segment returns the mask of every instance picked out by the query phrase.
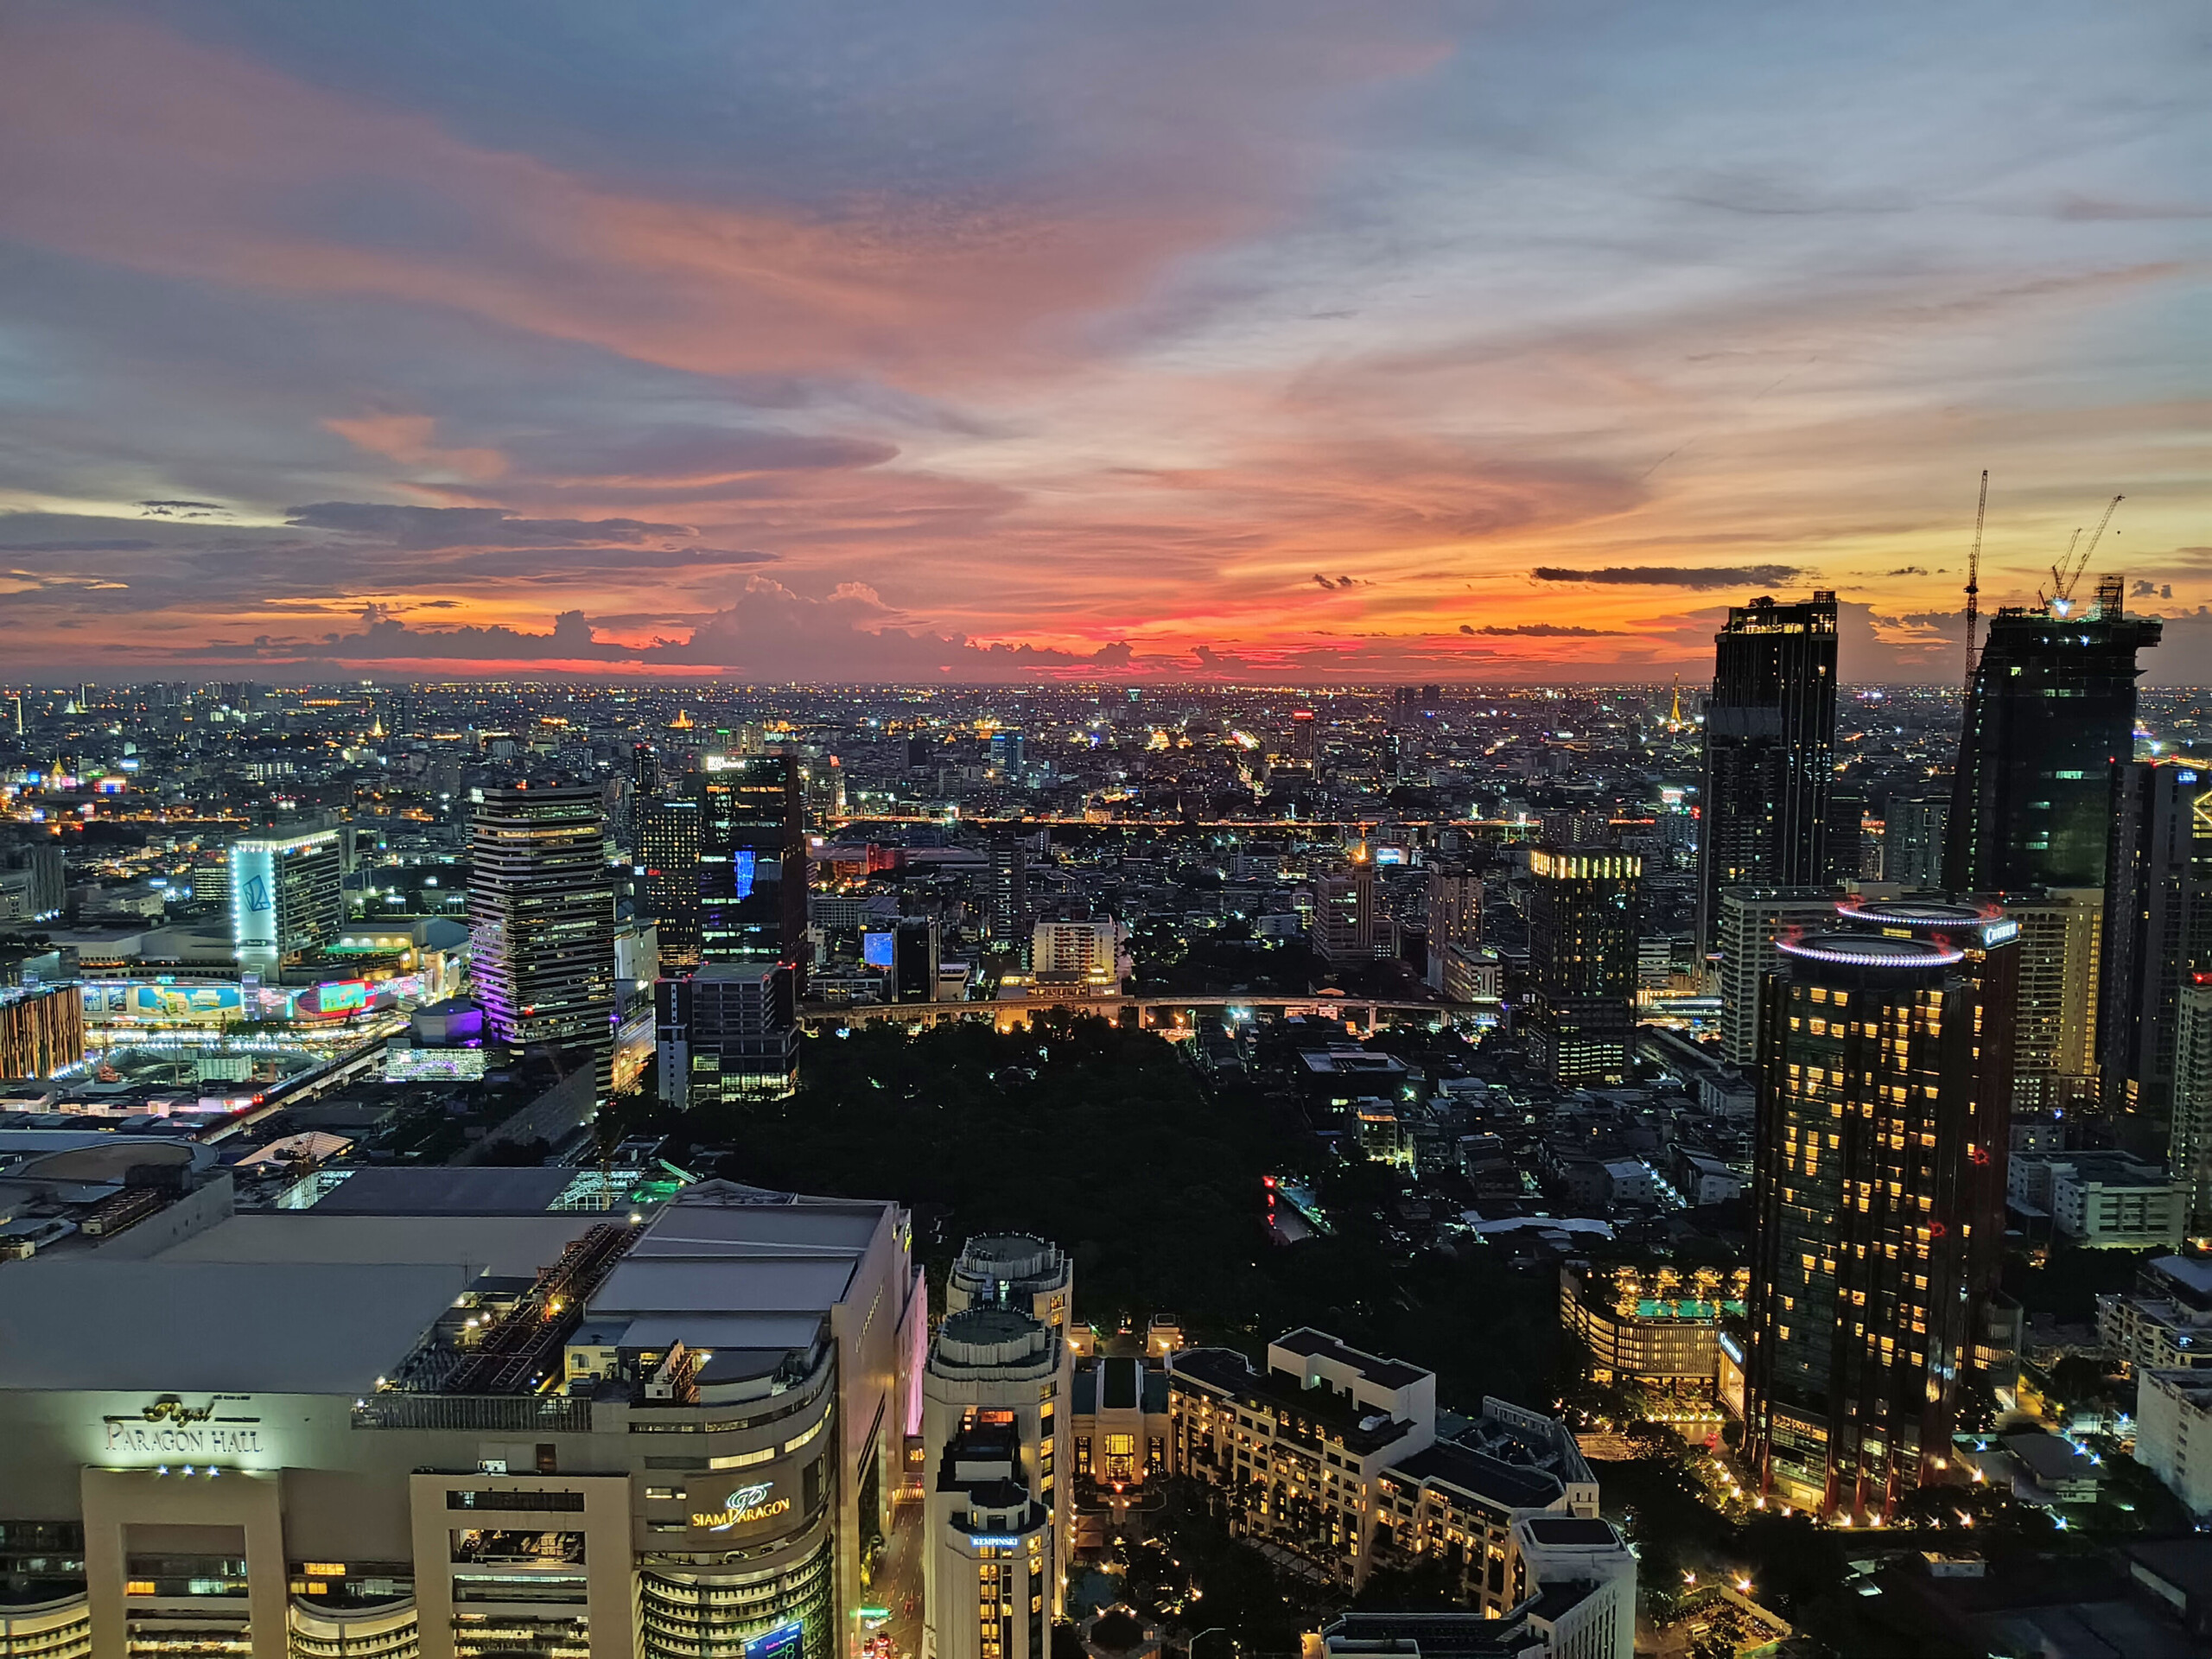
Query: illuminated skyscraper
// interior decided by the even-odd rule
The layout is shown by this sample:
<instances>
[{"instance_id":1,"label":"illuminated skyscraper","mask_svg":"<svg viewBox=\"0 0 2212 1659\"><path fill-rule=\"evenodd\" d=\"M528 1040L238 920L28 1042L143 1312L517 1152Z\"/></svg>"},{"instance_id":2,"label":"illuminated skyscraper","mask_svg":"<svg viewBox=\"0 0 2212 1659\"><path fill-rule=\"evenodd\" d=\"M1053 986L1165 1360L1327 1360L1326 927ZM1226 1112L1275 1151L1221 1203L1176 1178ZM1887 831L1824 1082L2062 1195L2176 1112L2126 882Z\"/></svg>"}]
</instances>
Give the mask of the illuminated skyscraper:
<instances>
[{"instance_id":1,"label":"illuminated skyscraper","mask_svg":"<svg viewBox=\"0 0 2212 1659\"><path fill-rule=\"evenodd\" d=\"M599 792L590 786L517 786L486 790L471 824L469 916L474 931L474 977L491 1033L503 1043L587 1051L594 1058L602 1098L611 1086L614 998L614 916Z\"/></svg>"},{"instance_id":2,"label":"illuminated skyscraper","mask_svg":"<svg viewBox=\"0 0 2212 1659\"><path fill-rule=\"evenodd\" d=\"M1527 911L1532 990L1524 1014L1540 1058L1553 1081L1569 1085L1624 1077L1633 1027L1641 924L1641 857L1613 850L1538 849L1529 856L1533 882Z\"/></svg>"},{"instance_id":3,"label":"illuminated skyscraper","mask_svg":"<svg viewBox=\"0 0 2212 1659\"><path fill-rule=\"evenodd\" d=\"M2096 602L2079 617L2008 607L1993 616L1970 688L1948 816L1944 885L1952 892L2009 893L2043 888L2082 888L2104 886L2111 819L2111 769L2132 760L2139 650L2158 644L2160 622L2125 617L2117 579L2101 585Z\"/></svg>"},{"instance_id":4,"label":"illuminated skyscraper","mask_svg":"<svg viewBox=\"0 0 2212 1659\"><path fill-rule=\"evenodd\" d=\"M673 798L648 797L639 800L634 859L641 887L639 896L645 912L657 922L661 960L668 967L684 968L696 965L701 957L700 855L702 807L696 794Z\"/></svg>"},{"instance_id":5,"label":"illuminated skyscraper","mask_svg":"<svg viewBox=\"0 0 2212 1659\"><path fill-rule=\"evenodd\" d=\"M2004 1106L2010 1091L2012 931L2002 916L1976 906L1923 906L1849 918L1855 931L1815 934L1781 944L1783 967L1767 979L1761 1046L1747 1365L1746 1454L1761 1489L1789 1504L1864 1522L1884 1518L1948 1457L1963 1376L1972 1362L2002 1233Z\"/></svg>"},{"instance_id":6,"label":"illuminated skyscraper","mask_svg":"<svg viewBox=\"0 0 2212 1659\"><path fill-rule=\"evenodd\" d=\"M2021 929L2015 1074L2015 1109L2024 1111L2094 1106L2098 1097L2096 1046L2104 893L2100 888L2083 888L2005 895L2004 910Z\"/></svg>"},{"instance_id":7,"label":"illuminated skyscraper","mask_svg":"<svg viewBox=\"0 0 2212 1659\"><path fill-rule=\"evenodd\" d=\"M701 820L698 882L702 961L790 963L804 985L804 957L807 918L807 858L799 762L787 754L747 757L709 755L700 781Z\"/></svg>"},{"instance_id":8,"label":"illuminated skyscraper","mask_svg":"<svg viewBox=\"0 0 2212 1659\"><path fill-rule=\"evenodd\" d=\"M322 829L290 835L247 836L233 841L229 849L229 893L235 957L242 971L257 973L273 983L283 967L334 941L344 918L340 838L337 829Z\"/></svg>"},{"instance_id":9,"label":"illuminated skyscraper","mask_svg":"<svg viewBox=\"0 0 2212 1659\"><path fill-rule=\"evenodd\" d=\"M1827 846L1836 715L1837 608L1834 593L1822 590L1808 602L1781 605L1764 596L1732 608L1716 641L1715 677L1706 711L1704 771L1700 799L1699 949L1709 952L1715 945L1719 889L1738 884L1776 888L1827 884Z\"/></svg>"}]
</instances>

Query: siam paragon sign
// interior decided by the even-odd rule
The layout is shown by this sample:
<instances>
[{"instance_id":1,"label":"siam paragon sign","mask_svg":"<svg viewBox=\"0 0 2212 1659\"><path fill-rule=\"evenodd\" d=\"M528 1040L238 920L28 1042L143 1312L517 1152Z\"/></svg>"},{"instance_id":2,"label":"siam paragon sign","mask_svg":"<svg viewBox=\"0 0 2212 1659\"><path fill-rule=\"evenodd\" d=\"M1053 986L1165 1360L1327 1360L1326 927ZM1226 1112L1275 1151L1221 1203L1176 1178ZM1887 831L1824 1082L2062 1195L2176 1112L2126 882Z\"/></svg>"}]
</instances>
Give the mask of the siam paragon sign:
<instances>
[{"instance_id":1,"label":"siam paragon sign","mask_svg":"<svg viewBox=\"0 0 2212 1659\"><path fill-rule=\"evenodd\" d=\"M727 1497L724 1508L716 1511L694 1512L690 1519L693 1527L720 1531L769 1519L785 1513L792 1507L789 1497L771 1498L772 1484L760 1483L734 1490Z\"/></svg>"}]
</instances>

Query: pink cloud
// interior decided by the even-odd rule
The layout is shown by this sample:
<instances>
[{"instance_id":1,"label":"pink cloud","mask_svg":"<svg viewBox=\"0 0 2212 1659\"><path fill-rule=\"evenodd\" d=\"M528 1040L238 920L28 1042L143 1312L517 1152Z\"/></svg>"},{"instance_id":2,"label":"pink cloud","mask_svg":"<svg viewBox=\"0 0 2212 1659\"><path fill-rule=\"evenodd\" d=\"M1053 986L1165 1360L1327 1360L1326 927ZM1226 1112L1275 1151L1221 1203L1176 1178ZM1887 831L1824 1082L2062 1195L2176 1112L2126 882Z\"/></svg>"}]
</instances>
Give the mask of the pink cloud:
<instances>
[{"instance_id":1,"label":"pink cloud","mask_svg":"<svg viewBox=\"0 0 2212 1659\"><path fill-rule=\"evenodd\" d=\"M1202 164L1153 169L1064 200L937 200L917 207L857 200L817 213L628 193L525 156L473 146L428 118L321 89L136 21L59 8L12 22L0 72L0 222L10 233L82 257L268 291L372 297L454 308L497 323L687 370L753 374L855 372L916 385L981 377L1065 356L1076 320L1136 299L1174 258L1252 230L1274 213L1292 158L1264 143L1238 142L1233 116L1253 94L1225 93L1227 119L1193 100L1183 118L1215 127ZM1268 95L1294 101L1333 78L1370 78L1419 67L1426 55L1357 46L1338 30L1336 60L1322 51L1259 79ZM365 197L413 232L348 233L341 210ZM1268 50L1295 60L1302 35L1292 30Z\"/></svg>"}]
</instances>

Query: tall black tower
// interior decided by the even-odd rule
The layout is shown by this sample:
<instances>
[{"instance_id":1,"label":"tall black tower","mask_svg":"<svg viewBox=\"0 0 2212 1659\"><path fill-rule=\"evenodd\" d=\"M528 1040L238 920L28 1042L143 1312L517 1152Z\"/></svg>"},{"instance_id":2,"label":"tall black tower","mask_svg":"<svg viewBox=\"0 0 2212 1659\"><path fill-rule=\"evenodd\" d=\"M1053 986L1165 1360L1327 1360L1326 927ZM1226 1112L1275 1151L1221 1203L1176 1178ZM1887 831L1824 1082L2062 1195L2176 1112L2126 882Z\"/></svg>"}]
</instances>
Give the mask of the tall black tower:
<instances>
[{"instance_id":1,"label":"tall black tower","mask_svg":"<svg viewBox=\"0 0 2212 1659\"><path fill-rule=\"evenodd\" d=\"M2181 991L2198 974L2212 969L2212 782L2195 762L2166 761L2124 763L2112 772L2110 851L2105 904L2098 1049L2104 1103L2107 1112L2146 1114L2160 1131L2170 1125L2175 1083Z\"/></svg>"},{"instance_id":2,"label":"tall black tower","mask_svg":"<svg viewBox=\"0 0 2212 1659\"><path fill-rule=\"evenodd\" d=\"M1706 713L1704 775L1700 804L1699 944L1701 951L1713 949L1719 889L1728 886L1812 887L1827 882L1827 841L1836 720L1838 609L1833 591L1821 590L1808 603L1780 604L1764 595L1730 610L1725 627L1716 635L1716 674Z\"/></svg>"},{"instance_id":3,"label":"tall black tower","mask_svg":"<svg viewBox=\"0 0 2212 1659\"><path fill-rule=\"evenodd\" d=\"M708 962L790 964L804 983L804 954L808 916L808 868L799 769L796 758L781 754L754 757L708 756L701 782L699 874L702 960Z\"/></svg>"},{"instance_id":4,"label":"tall black tower","mask_svg":"<svg viewBox=\"0 0 2212 1659\"><path fill-rule=\"evenodd\" d=\"M2125 618L2119 578L2101 583L2095 601L2081 615L2014 607L1993 615L1967 696L1947 829L1944 885L1952 892L2016 892L2044 887L2099 887L2107 881L2114 767L2132 760L2139 650L2158 644L2162 630L2157 620Z\"/></svg>"}]
</instances>

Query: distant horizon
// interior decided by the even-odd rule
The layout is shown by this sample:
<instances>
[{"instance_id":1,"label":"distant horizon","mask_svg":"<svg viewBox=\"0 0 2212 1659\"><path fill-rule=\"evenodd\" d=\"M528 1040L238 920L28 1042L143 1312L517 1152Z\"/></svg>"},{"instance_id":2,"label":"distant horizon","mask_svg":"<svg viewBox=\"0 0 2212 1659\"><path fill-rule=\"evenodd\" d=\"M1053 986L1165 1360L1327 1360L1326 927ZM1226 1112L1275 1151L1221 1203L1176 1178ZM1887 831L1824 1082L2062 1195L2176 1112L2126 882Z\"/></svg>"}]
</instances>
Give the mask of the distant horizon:
<instances>
[{"instance_id":1,"label":"distant horizon","mask_svg":"<svg viewBox=\"0 0 2212 1659\"><path fill-rule=\"evenodd\" d=\"M1378 696L1433 683L1449 695L1515 696L1548 691L1578 694L1626 692L1667 694L1676 687L1673 677L1640 680L1546 680L1491 681L1411 679L1290 682L1128 679L1048 681L772 681L701 675L636 680L600 671L550 672L540 664L532 673L404 677L347 671L331 678L241 674L124 676L89 673L57 678L0 682L0 696L39 694L65 696L84 683L106 689L166 684L200 686L235 682L282 690L553 688L582 685L645 692L702 690L743 692L1046 694L1090 696L1127 691L1211 695L1310 694L1318 696ZM1958 698L1964 687L1957 681L1857 680L1840 676L1840 690L1931 692ZM2177 693L2212 693L2212 683L2145 682L2140 690ZM1710 675L1679 682L1682 693L1709 689Z\"/></svg>"}]
</instances>

